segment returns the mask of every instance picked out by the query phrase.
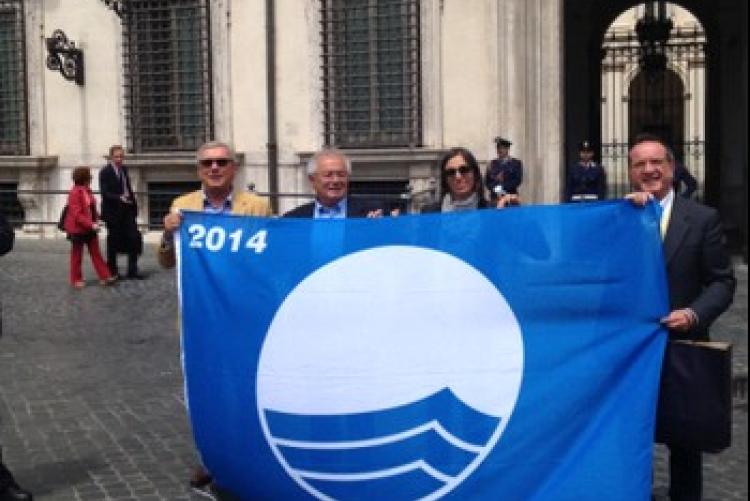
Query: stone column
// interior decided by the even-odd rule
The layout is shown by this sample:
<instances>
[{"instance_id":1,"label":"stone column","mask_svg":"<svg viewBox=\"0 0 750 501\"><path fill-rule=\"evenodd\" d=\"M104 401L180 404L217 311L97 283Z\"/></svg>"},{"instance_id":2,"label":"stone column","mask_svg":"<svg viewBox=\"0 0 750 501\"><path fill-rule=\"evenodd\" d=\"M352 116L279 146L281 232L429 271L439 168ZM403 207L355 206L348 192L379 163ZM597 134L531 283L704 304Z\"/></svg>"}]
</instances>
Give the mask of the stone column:
<instances>
[{"instance_id":1,"label":"stone column","mask_svg":"<svg viewBox=\"0 0 750 501\"><path fill-rule=\"evenodd\" d=\"M498 23L497 58L497 130L499 134L509 138L514 144L510 153L524 161L524 181L521 187L521 195L526 203L559 203L564 169L563 162L563 76L562 69L563 37L562 0L497 0L497 19Z\"/></svg>"},{"instance_id":2,"label":"stone column","mask_svg":"<svg viewBox=\"0 0 750 501\"><path fill-rule=\"evenodd\" d=\"M230 3L225 0L214 0L211 4L210 28L211 32L211 57L213 84L213 97L214 136L221 141L232 141L234 131L232 111L233 107L231 79L232 47L230 41L232 26L232 15Z\"/></svg>"}]
</instances>

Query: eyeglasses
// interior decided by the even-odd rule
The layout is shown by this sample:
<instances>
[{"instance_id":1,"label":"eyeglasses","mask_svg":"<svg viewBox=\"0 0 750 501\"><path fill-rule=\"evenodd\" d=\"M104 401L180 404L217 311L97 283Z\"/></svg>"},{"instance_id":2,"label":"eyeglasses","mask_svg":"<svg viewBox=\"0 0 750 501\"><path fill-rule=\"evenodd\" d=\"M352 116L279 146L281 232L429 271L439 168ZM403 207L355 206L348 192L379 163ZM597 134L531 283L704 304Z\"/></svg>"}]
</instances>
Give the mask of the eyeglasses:
<instances>
[{"instance_id":1,"label":"eyeglasses","mask_svg":"<svg viewBox=\"0 0 750 501\"><path fill-rule=\"evenodd\" d=\"M472 172L472 168L466 165L461 166L456 168L449 168L443 169L447 177L455 177L457 173L460 173L463 177Z\"/></svg>"},{"instance_id":2,"label":"eyeglasses","mask_svg":"<svg viewBox=\"0 0 750 501\"><path fill-rule=\"evenodd\" d=\"M209 158L207 159L202 159L198 161L199 165L204 168L211 168L215 163L218 167L223 168L227 166L231 163L231 159L225 158Z\"/></svg>"}]
</instances>

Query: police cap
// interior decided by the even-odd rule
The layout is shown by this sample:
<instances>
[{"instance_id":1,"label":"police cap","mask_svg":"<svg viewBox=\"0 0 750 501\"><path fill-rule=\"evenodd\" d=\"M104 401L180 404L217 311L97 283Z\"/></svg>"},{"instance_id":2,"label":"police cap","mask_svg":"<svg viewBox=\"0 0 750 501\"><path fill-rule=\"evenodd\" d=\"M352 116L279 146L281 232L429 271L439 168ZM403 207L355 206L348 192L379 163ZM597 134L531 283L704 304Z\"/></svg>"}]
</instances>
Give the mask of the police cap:
<instances>
[{"instance_id":1,"label":"police cap","mask_svg":"<svg viewBox=\"0 0 750 501\"><path fill-rule=\"evenodd\" d=\"M498 136L494 139L494 143L495 141L497 147L501 147L509 148L512 144L512 142L507 139Z\"/></svg>"}]
</instances>

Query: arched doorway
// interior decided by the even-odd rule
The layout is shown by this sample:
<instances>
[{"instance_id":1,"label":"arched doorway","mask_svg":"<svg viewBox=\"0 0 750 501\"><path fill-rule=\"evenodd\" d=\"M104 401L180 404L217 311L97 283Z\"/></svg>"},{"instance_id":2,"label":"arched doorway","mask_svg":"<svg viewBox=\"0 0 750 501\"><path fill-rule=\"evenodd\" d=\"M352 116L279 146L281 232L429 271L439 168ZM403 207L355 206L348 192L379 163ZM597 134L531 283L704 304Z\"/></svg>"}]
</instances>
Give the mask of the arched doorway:
<instances>
[{"instance_id":1,"label":"arched doorway","mask_svg":"<svg viewBox=\"0 0 750 501\"><path fill-rule=\"evenodd\" d=\"M686 97L685 120L692 127L701 127L705 134L696 138L689 127L684 142L686 163L693 169L702 159L705 165L705 180L701 183L703 203L719 209L730 246L747 257L747 200L749 165L747 153L748 65L748 2L733 0L672 0L670 7L681 6L699 20L704 37L694 41L701 59L690 61L688 74L670 65L684 81ZM609 159L608 171L610 178L627 173L626 145L629 134L615 134L611 129L627 127L628 115L627 93L635 74L631 72L626 82L613 78L631 56L623 46L623 59L614 59L604 49L606 34L620 17L632 9L644 9L644 0L564 0L565 110L565 147L567 166L578 158L577 145L583 139L614 146L602 147L601 156ZM632 33L637 17L633 15L625 32L631 32L630 43L626 35L622 45L632 43L631 51L637 51L637 37ZM689 46L679 49L687 59L693 49ZM614 119L610 114L619 111L619 119ZM603 67L611 68L608 74Z\"/></svg>"},{"instance_id":2,"label":"arched doorway","mask_svg":"<svg viewBox=\"0 0 750 501\"><path fill-rule=\"evenodd\" d=\"M629 141L639 133L648 132L661 136L673 147L676 157L698 181L698 189L692 196L703 199L705 180L706 156L706 36L701 24L689 11L668 2L659 13L665 21L672 23L671 33L666 45L666 64L662 67L646 67L643 62L641 47L635 26L647 15L655 15L648 9L654 7L655 2L648 3L631 8L618 16L605 33L602 45L601 86L601 118L602 160L609 172L609 191L612 196L621 196L629 190L627 175L627 146Z\"/></svg>"},{"instance_id":3,"label":"arched doorway","mask_svg":"<svg viewBox=\"0 0 750 501\"><path fill-rule=\"evenodd\" d=\"M639 71L630 84L628 91L629 118L628 123L632 133L646 132L656 134L664 138L677 149L681 147L685 136L684 102L685 98L685 87L681 79L674 70L668 68L663 72L650 77L644 71Z\"/></svg>"}]
</instances>

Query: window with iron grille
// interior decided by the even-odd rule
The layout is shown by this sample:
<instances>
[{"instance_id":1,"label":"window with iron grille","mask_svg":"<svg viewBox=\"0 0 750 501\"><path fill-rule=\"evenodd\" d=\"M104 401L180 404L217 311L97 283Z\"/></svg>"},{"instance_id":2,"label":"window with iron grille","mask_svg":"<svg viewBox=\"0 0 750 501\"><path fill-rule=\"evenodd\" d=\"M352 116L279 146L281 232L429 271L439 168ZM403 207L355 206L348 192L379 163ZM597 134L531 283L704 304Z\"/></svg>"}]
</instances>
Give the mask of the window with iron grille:
<instances>
[{"instance_id":1,"label":"window with iron grille","mask_svg":"<svg viewBox=\"0 0 750 501\"><path fill-rule=\"evenodd\" d=\"M420 44L420 0L320 0L322 29L322 70L324 93L324 119L325 141L327 145L349 148L416 146L421 145Z\"/></svg>"},{"instance_id":2,"label":"window with iron grille","mask_svg":"<svg viewBox=\"0 0 750 501\"><path fill-rule=\"evenodd\" d=\"M148 230L157 230L162 229L164 216L168 214L169 210L174 199L183 194L200 189L201 185L200 181L189 181L185 182L154 182L148 183Z\"/></svg>"},{"instance_id":3,"label":"window with iron grille","mask_svg":"<svg viewBox=\"0 0 750 501\"><path fill-rule=\"evenodd\" d=\"M123 16L126 109L128 140L133 150L138 153L165 151L195 150L212 135L209 11L208 0L130 0Z\"/></svg>"},{"instance_id":4,"label":"window with iron grille","mask_svg":"<svg viewBox=\"0 0 750 501\"><path fill-rule=\"evenodd\" d=\"M27 155L29 150L27 128L27 100L25 54L24 17L22 0L0 0L0 155Z\"/></svg>"}]
</instances>

